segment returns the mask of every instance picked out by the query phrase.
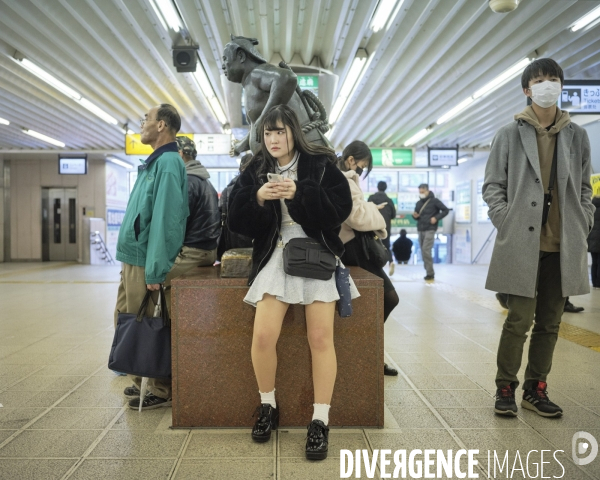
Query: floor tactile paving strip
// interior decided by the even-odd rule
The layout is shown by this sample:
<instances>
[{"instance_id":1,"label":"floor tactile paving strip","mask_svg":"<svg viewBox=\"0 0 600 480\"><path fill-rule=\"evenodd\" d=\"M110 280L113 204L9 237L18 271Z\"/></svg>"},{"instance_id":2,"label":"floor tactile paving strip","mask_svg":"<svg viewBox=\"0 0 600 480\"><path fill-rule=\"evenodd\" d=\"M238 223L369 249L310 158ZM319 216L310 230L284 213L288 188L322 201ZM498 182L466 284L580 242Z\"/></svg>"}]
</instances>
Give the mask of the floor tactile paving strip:
<instances>
[{"instance_id":1,"label":"floor tactile paving strip","mask_svg":"<svg viewBox=\"0 0 600 480\"><path fill-rule=\"evenodd\" d=\"M443 291L472 302L489 309L500 313L507 312L498 303L495 297L489 298L472 291L445 283L437 281L428 283L428 286ZM574 326L563 321L560 328L559 337L577 344L591 349L600 353L600 334L578 327Z\"/></svg>"}]
</instances>

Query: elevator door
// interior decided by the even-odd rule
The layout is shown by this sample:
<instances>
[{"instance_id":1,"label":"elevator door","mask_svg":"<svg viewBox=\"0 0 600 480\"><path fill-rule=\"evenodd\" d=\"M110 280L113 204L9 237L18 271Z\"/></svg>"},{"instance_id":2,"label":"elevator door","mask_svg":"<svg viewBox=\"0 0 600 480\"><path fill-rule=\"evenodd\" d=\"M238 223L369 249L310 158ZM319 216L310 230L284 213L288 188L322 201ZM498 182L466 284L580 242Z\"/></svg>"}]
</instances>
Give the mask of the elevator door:
<instances>
[{"instance_id":1,"label":"elevator door","mask_svg":"<svg viewBox=\"0 0 600 480\"><path fill-rule=\"evenodd\" d=\"M78 256L77 233L77 190L72 188L43 188L42 195L42 258L46 261L68 261L77 260Z\"/></svg>"}]
</instances>

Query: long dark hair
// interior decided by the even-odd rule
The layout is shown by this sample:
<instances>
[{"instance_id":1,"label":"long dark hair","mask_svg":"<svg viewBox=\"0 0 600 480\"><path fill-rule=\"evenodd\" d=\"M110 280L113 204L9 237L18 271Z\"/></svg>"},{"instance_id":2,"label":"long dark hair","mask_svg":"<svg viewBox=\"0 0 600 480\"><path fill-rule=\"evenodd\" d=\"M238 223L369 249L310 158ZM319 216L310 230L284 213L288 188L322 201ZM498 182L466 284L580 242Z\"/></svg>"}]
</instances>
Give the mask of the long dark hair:
<instances>
[{"instance_id":1,"label":"long dark hair","mask_svg":"<svg viewBox=\"0 0 600 480\"><path fill-rule=\"evenodd\" d=\"M259 128L259 136L261 144L261 151L253 157L252 164L256 166L256 171L259 178L264 176L268 173L272 173L276 172L277 160L269 153L264 141L264 134L265 130L276 130L281 127L276 126L279 123L290 128L294 144L294 149L303 154L314 156L324 156L332 162L335 162L337 158L334 151L328 147L308 142L305 137L302 128L295 112L288 105L276 105L267 112Z\"/></svg>"},{"instance_id":2,"label":"long dark hair","mask_svg":"<svg viewBox=\"0 0 600 480\"><path fill-rule=\"evenodd\" d=\"M367 159L368 163L365 178L370 173L373 167L373 160L371 151L367 144L359 140L355 140L345 147L340 158L338 160L338 167L343 171L348 171L348 168L345 162L351 155L356 162Z\"/></svg>"}]
</instances>

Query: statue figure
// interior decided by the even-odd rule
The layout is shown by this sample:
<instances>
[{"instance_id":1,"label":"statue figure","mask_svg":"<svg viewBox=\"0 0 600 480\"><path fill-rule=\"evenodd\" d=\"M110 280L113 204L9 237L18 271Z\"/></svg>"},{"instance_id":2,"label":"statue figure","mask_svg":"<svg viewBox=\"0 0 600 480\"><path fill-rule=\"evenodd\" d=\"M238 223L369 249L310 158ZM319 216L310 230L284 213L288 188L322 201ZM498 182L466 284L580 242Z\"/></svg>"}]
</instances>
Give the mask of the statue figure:
<instances>
[{"instance_id":1,"label":"statue figure","mask_svg":"<svg viewBox=\"0 0 600 480\"><path fill-rule=\"evenodd\" d=\"M332 146L324 135L328 129L327 114L321 102L312 92L301 90L297 84L297 76L283 61L277 66L268 63L260 54L255 47L259 43L257 39L231 35L231 42L225 46L224 51L222 68L229 81L242 84L244 89L246 112L247 117L250 123L250 132L245 138L235 144L230 153L234 156L251 149L255 155L260 149L261 139L257 138L258 127L262 119L262 115L275 105L286 104L292 108L297 115L307 139L312 142Z\"/></svg>"}]
</instances>

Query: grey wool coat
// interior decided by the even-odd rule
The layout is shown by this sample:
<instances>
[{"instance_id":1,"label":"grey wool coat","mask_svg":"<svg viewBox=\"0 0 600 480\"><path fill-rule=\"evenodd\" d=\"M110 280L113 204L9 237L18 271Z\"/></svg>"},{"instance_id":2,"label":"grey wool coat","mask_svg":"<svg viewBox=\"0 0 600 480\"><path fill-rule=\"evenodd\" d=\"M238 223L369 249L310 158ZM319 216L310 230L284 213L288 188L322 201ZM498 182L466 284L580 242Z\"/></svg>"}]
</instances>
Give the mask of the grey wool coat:
<instances>
[{"instance_id":1,"label":"grey wool coat","mask_svg":"<svg viewBox=\"0 0 600 480\"><path fill-rule=\"evenodd\" d=\"M493 291L533 298L536 292L536 283L539 255L544 193L539 162L535 127L522 120L517 120L500 129L493 140L490 154L486 167L483 189L483 198L489 208L489 217L498 231L487 278L486 288ZM560 259L563 297L589 293L589 284L587 268L587 237L593 225L594 207L591 202L592 192L590 183L591 167L589 138L585 129L571 122L559 131L557 139L557 185L561 227Z\"/></svg>"}]
</instances>

